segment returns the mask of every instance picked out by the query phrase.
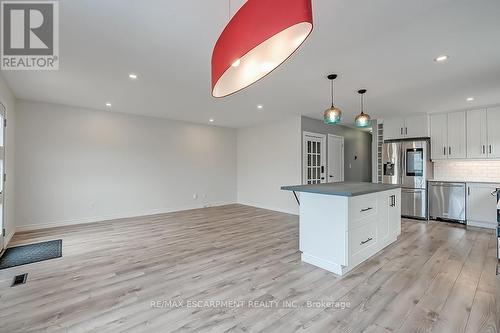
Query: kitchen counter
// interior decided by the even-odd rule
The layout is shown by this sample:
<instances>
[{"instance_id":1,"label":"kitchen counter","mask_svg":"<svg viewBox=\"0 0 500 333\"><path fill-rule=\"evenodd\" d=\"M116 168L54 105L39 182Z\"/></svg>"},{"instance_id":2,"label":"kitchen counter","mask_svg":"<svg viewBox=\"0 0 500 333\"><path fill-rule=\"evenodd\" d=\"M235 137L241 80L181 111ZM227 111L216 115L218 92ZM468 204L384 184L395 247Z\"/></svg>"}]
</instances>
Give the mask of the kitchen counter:
<instances>
[{"instance_id":1,"label":"kitchen counter","mask_svg":"<svg viewBox=\"0 0 500 333\"><path fill-rule=\"evenodd\" d=\"M338 183L291 186L283 186L281 190L300 192L299 244L301 253L301 260L308 263L342 276L370 258L382 249L396 241L401 232L401 190L399 185L346 182Z\"/></svg>"},{"instance_id":2,"label":"kitchen counter","mask_svg":"<svg viewBox=\"0 0 500 333\"><path fill-rule=\"evenodd\" d=\"M400 188L400 185L380 184L360 182L342 182L338 183L317 184L309 185L284 186L280 189L288 191L312 193L318 194L342 196L347 197L352 197L357 196Z\"/></svg>"}]
</instances>

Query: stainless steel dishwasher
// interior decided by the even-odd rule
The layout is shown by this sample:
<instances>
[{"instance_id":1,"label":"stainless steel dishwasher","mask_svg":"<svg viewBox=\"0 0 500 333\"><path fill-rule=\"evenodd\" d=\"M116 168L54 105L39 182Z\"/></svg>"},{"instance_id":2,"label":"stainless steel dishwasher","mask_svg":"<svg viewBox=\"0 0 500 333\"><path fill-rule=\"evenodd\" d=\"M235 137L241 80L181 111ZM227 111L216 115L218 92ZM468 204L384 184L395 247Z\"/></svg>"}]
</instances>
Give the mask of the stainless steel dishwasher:
<instances>
[{"instance_id":1,"label":"stainless steel dishwasher","mask_svg":"<svg viewBox=\"0 0 500 333\"><path fill-rule=\"evenodd\" d=\"M429 201L430 219L440 219L453 221L465 224L466 222L466 187L465 183L453 182L429 182Z\"/></svg>"}]
</instances>

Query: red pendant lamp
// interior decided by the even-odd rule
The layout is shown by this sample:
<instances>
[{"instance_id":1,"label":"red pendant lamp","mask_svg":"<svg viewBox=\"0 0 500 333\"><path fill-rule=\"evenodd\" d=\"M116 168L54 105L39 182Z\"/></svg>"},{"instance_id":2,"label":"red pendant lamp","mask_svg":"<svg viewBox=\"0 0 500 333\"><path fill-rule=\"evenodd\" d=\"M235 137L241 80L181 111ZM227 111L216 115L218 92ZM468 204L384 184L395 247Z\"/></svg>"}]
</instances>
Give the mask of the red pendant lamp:
<instances>
[{"instance_id":1,"label":"red pendant lamp","mask_svg":"<svg viewBox=\"0 0 500 333\"><path fill-rule=\"evenodd\" d=\"M222 33L215 45L212 57L212 96L217 97L225 97L249 86L265 76L275 69L294 53L307 38L313 29L312 7L311 0L248 0L232 18Z\"/></svg>"}]
</instances>

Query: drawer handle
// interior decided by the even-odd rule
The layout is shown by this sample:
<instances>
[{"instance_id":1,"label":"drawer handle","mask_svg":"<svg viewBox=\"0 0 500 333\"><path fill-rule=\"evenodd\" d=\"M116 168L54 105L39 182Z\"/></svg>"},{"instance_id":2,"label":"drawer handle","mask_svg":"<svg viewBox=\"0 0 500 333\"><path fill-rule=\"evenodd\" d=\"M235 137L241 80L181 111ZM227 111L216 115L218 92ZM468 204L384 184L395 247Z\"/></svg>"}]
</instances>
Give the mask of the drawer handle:
<instances>
[{"instance_id":1,"label":"drawer handle","mask_svg":"<svg viewBox=\"0 0 500 333\"><path fill-rule=\"evenodd\" d=\"M363 245L373 240L373 238L369 238L365 241L363 241L359 244L362 245Z\"/></svg>"},{"instance_id":2,"label":"drawer handle","mask_svg":"<svg viewBox=\"0 0 500 333\"><path fill-rule=\"evenodd\" d=\"M361 209L361 212L365 212L374 209L372 207L368 207L370 208Z\"/></svg>"}]
</instances>

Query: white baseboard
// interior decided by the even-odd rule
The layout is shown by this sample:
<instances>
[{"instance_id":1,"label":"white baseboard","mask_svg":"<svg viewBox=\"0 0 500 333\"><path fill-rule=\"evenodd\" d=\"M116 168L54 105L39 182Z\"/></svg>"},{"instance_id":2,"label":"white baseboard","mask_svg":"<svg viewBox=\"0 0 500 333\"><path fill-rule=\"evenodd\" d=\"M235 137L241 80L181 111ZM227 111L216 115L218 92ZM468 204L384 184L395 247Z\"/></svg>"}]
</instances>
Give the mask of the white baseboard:
<instances>
[{"instance_id":1,"label":"white baseboard","mask_svg":"<svg viewBox=\"0 0 500 333\"><path fill-rule=\"evenodd\" d=\"M467 222L467 226L477 227L482 228L492 229L496 229L498 225L497 223L492 223L476 221L472 221L468 220Z\"/></svg>"},{"instance_id":2,"label":"white baseboard","mask_svg":"<svg viewBox=\"0 0 500 333\"><path fill-rule=\"evenodd\" d=\"M253 202L239 201L236 203L243 205L259 208L278 212L283 213L299 216L298 207L296 210L279 208L280 207L269 206L260 204Z\"/></svg>"},{"instance_id":3,"label":"white baseboard","mask_svg":"<svg viewBox=\"0 0 500 333\"><path fill-rule=\"evenodd\" d=\"M16 226L16 232L20 232L37 230L58 227L68 226L100 222L104 222L112 220L131 218L136 218L154 215L156 215L195 209L201 209L205 207L195 206L197 207L189 206L183 207L159 209L126 214L121 214L102 216L84 218L68 220L65 220L47 223L30 223L18 226ZM209 207L214 207L235 204L236 202L232 201L230 202L223 202L211 203Z\"/></svg>"},{"instance_id":4,"label":"white baseboard","mask_svg":"<svg viewBox=\"0 0 500 333\"><path fill-rule=\"evenodd\" d=\"M13 230L13 231L6 235L4 239L4 247L6 248L11 240L15 233L15 230Z\"/></svg>"},{"instance_id":5,"label":"white baseboard","mask_svg":"<svg viewBox=\"0 0 500 333\"><path fill-rule=\"evenodd\" d=\"M341 276L345 273L345 267L336 263L325 260L314 256L303 253L302 252L301 259L302 261L321 268L338 275Z\"/></svg>"}]
</instances>

